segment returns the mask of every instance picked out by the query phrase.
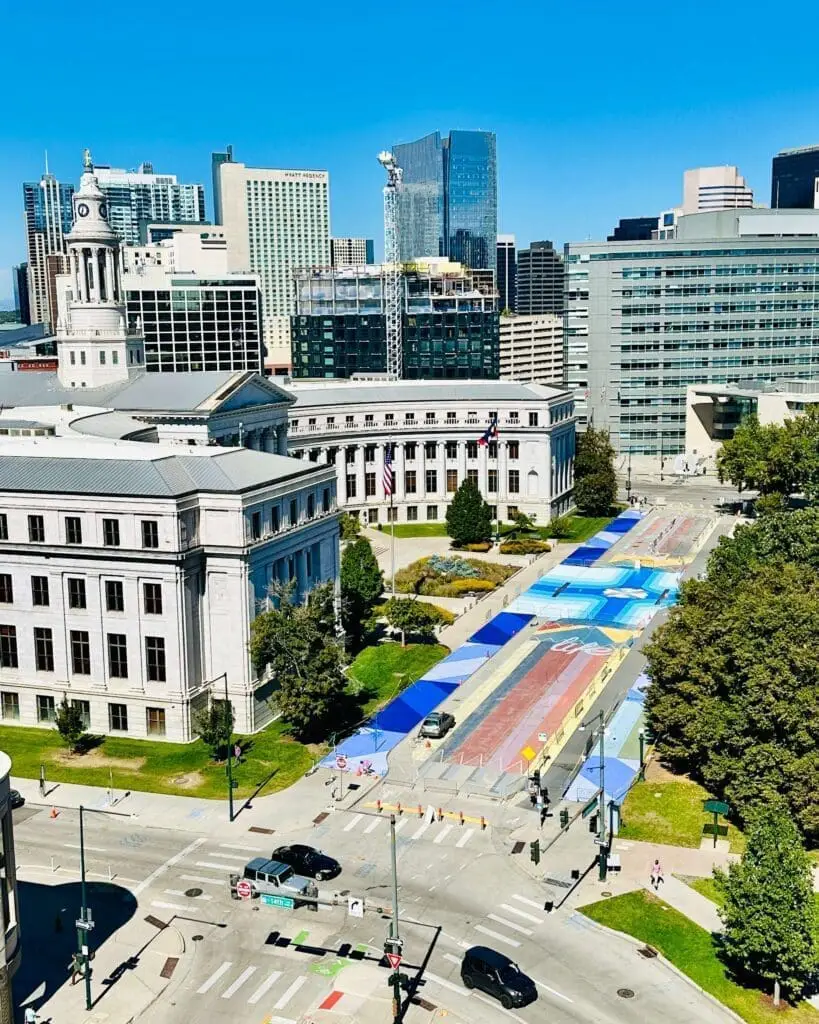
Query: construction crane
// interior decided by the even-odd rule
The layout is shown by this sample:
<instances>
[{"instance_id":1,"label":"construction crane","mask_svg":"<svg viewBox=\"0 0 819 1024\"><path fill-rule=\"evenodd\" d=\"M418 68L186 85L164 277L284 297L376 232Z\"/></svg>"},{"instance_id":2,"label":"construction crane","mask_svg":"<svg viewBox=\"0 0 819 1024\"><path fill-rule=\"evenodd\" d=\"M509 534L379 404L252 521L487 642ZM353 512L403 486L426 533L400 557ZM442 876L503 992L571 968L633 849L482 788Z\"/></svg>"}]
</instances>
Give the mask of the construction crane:
<instances>
[{"instance_id":1,"label":"construction crane","mask_svg":"<svg viewBox=\"0 0 819 1024\"><path fill-rule=\"evenodd\" d=\"M384 299L386 322L387 375L390 380L402 379L403 365L402 332L402 280L398 233L397 194L402 181L402 171L391 152L384 151L378 154L378 160L388 174L388 180L383 190L384 200L384 228L385 234Z\"/></svg>"}]
</instances>

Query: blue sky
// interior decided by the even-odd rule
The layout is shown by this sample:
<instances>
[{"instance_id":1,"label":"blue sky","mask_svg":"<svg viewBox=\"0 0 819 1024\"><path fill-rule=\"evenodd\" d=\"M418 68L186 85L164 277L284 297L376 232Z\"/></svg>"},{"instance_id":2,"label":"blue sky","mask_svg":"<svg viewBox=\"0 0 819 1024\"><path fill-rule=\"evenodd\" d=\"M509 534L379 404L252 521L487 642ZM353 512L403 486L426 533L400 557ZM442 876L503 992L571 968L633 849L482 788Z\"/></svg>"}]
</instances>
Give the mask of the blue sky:
<instances>
[{"instance_id":1,"label":"blue sky","mask_svg":"<svg viewBox=\"0 0 819 1024\"><path fill-rule=\"evenodd\" d=\"M0 300L12 292L6 267L25 258L20 182L40 177L47 148L52 171L65 181L79 178L82 147L89 146L98 162L133 168L144 159L186 181L205 181L210 209L210 152L232 142L237 160L256 165L327 168L331 173L332 233L373 236L381 248L381 170L374 157L380 149L436 129L478 128L495 130L498 137L500 231L516 233L519 243L542 237L561 241L605 236L621 216L650 215L679 201L683 169L706 164L737 163L762 202L769 202L770 158L780 148L819 142L819 79L816 74L814 10L805 0L793 0L782 18L776 5L755 0L722 5L695 0L675 4L634 0L628 5L592 0L586 2L455 0L439 5L334 2L217 4L209 0L94 5L40 0L35 26L25 3L5 6L0 93L4 100L0 134Z\"/></svg>"}]
</instances>

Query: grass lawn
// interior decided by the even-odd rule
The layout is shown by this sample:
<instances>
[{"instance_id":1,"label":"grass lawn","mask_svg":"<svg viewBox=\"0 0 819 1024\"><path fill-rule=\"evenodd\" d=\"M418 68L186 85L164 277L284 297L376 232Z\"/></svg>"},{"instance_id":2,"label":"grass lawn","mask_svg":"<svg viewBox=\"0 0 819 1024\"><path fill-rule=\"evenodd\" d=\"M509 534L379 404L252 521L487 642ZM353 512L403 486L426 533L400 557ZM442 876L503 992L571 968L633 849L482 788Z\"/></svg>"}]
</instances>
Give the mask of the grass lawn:
<instances>
[{"instance_id":1,"label":"grass lawn","mask_svg":"<svg viewBox=\"0 0 819 1024\"><path fill-rule=\"evenodd\" d=\"M626 839L698 848L703 837L702 826L714 820L702 810L702 802L710 796L703 787L690 780L668 781L653 781L649 779L634 785L627 795L621 812L622 820L620 836ZM732 852L741 852L744 848L744 837L734 825L728 824L728 837ZM720 824L725 824L724 819L720 819Z\"/></svg>"},{"instance_id":2,"label":"grass lawn","mask_svg":"<svg viewBox=\"0 0 819 1024\"><path fill-rule=\"evenodd\" d=\"M39 778L40 763L45 764L48 781L67 782L107 787L111 771L115 788L208 798L227 798L225 764L211 762L206 747L199 740L190 745L109 737L85 755L69 756L57 730L0 727L0 746L12 759L13 775L30 778ZM262 785L265 795L288 787L310 768L313 758L307 747L284 736L285 726L277 721L263 731L240 741L246 752L238 765L234 761L233 774L238 784L235 795L241 798L251 795Z\"/></svg>"},{"instance_id":3,"label":"grass lawn","mask_svg":"<svg viewBox=\"0 0 819 1024\"><path fill-rule=\"evenodd\" d=\"M819 1024L819 1013L808 1004L774 1010L770 1002L758 991L743 988L729 979L715 954L710 934L677 911L647 892L639 891L615 897L579 908L587 917L611 928L628 934L654 947L702 988L751 1024L767 1024L778 1020L782 1024Z\"/></svg>"},{"instance_id":4,"label":"grass lawn","mask_svg":"<svg viewBox=\"0 0 819 1024\"><path fill-rule=\"evenodd\" d=\"M447 537L446 521L434 521L432 522L415 522L384 525L381 531L388 535L394 531L396 538L437 537Z\"/></svg>"},{"instance_id":5,"label":"grass lawn","mask_svg":"<svg viewBox=\"0 0 819 1024\"><path fill-rule=\"evenodd\" d=\"M571 531L568 536L559 539L566 543L576 543L585 541L602 529L615 517L616 513L608 516L598 517L575 515L569 515L565 517ZM544 528L544 534L548 535L548 528Z\"/></svg>"},{"instance_id":6,"label":"grass lawn","mask_svg":"<svg viewBox=\"0 0 819 1024\"><path fill-rule=\"evenodd\" d=\"M348 675L363 688L365 700L362 706L362 715L366 717L424 674L435 664L449 653L449 648L438 644L415 644L402 648L399 643L383 643L364 649L348 668Z\"/></svg>"}]
</instances>

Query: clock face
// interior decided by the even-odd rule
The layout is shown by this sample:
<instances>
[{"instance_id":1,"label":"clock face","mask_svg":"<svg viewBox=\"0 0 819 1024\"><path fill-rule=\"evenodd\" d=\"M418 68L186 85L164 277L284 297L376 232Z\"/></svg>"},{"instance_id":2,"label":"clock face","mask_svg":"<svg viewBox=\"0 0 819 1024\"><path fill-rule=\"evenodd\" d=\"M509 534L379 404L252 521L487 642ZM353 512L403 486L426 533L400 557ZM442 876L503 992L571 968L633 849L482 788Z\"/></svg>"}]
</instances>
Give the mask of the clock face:
<instances>
[{"instance_id":1,"label":"clock face","mask_svg":"<svg viewBox=\"0 0 819 1024\"><path fill-rule=\"evenodd\" d=\"M107 217L107 207L105 203L101 203L99 209L100 216L104 219L108 218Z\"/></svg>"},{"instance_id":2,"label":"clock face","mask_svg":"<svg viewBox=\"0 0 819 1024\"><path fill-rule=\"evenodd\" d=\"M77 215L80 217L86 217L89 213L89 209L88 205L84 203L80 203L77 207Z\"/></svg>"}]
</instances>

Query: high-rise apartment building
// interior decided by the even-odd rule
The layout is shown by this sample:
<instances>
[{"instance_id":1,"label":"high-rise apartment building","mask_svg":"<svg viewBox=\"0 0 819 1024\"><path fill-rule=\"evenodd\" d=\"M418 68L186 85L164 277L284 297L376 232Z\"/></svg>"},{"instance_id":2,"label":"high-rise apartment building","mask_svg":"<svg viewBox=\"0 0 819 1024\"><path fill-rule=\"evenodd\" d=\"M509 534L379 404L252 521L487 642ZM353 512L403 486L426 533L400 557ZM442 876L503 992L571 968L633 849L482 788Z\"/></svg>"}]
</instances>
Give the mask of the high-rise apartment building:
<instances>
[{"instance_id":1,"label":"high-rise apartment building","mask_svg":"<svg viewBox=\"0 0 819 1024\"><path fill-rule=\"evenodd\" d=\"M200 184L179 184L176 175L154 173L151 163L143 163L137 170L131 171L100 165L95 167L99 185L107 199L109 224L126 244L137 244L140 240L141 224L149 222L205 223L205 206L204 187Z\"/></svg>"},{"instance_id":2,"label":"high-rise apartment building","mask_svg":"<svg viewBox=\"0 0 819 1024\"><path fill-rule=\"evenodd\" d=\"M218 184L220 217L228 238L228 265L232 271L257 274L262 284L263 338L267 351L265 366L271 373L286 374L291 367L290 316L295 311L292 276L294 268L330 267L329 174L325 171L254 168L230 159L213 164Z\"/></svg>"},{"instance_id":3,"label":"high-rise apartment building","mask_svg":"<svg viewBox=\"0 0 819 1024\"><path fill-rule=\"evenodd\" d=\"M499 310L514 312L516 307L516 244L514 235L502 234L497 236L496 255L497 277L497 286L499 297Z\"/></svg>"},{"instance_id":4,"label":"high-rise apartment building","mask_svg":"<svg viewBox=\"0 0 819 1024\"><path fill-rule=\"evenodd\" d=\"M819 208L819 145L785 150L773 156L772 167L771 208L794 209L806 209Z\"/></svg>"},{"instance_id":5,"label":"high-rise apartment building","mask_svg":"<svg viewBox=\"0 0 819 1024\"><path fill-rule=\"evenodd\" d=\"M566 381L575 396L579 424L608 428L615 448L621 452L669 454L684 450L686 388L691 385L744 383L786 377L805 380L816 376L819 360L819 211L744 209L680 216L676 238L641 242L584 242L567 244Z\"/></svg>"},{"instance_id":6,"label":"high-rise apartment building","mask_svg":"<svg viewBox=\"0 0 819 1024\"><path fill-rule=\"evenodd\" d=\"M516 312L527 315L540 314L563 315L564 267L562 255L556 252L552 241L535 241L526 249L518 250L517 257L516 290Z\"/></svg>"},{"instance_id":7,"label":"high-rise apartment building","mask_svg":"<svg viewBox=\"0 0 819 1024\"><path fill-rule=\"evenodd\" d=\"M31 324L28 283L28 263L23 263L12 267L13 294L15 309L19 314L20 322L25 325Z\"/></svg>"},{"instance_id":8,"label":"high-rise apartment building","mask_svg":"<svg viewBox=\"0 0 819 1024\"><path fill-rule=\"evenodd\" d=\"M219 174L220 168L223 163L228 163L233 161L233 149L232 145L227 145L224 152L213 152L211 155L213 216L214 224L222 224L222 218L220 190L220 179Z\"/></svg>"},{"instance_id":9,"label":"high-rise apartment building","mask_svg":"<svg viewBox=\"0 0 819 1024\"><path fill-rule=\"evenodd\" d=\"M334 269L340 269L345 267L370 265L375 262L374 249L373 239L347 237L345 238L331 238L331 264Z\"/></svg>"},{"instance_id":10,"label":"high-rise apartment building","mask_svg":"<svg viewBox=\"0 0 819 1024\"><path fill-rule=\"evenodd\" d=\"M31 323L47 323L52 331L57 327L52 316L54 303L53 276L49 276L47 256L52 255L62 255L66 252L64 237L71 229L73 218L71 200L74 190L73 184L62 184L51 174L46 172L39 182L26 182L23 187L28 263L28 291Z\"/></svg>"},{"instance_id":11,"label":"high-rise apartment building","mask_svg":"<svg viewBox=\"0 0 819 1024\"><path fill-rule=\"evenodd\" d=\"M691 169L684 172L682 214L713 211L725 209L748 208L753 207L753 192L747 185L743 176L739 174L737 166L717 166Z\"/></svg>"},{"instance_id":12,"label":"high-rise apartment building","mask_svg":"<svg viewBox=\"0 0 819 1024\"><path fill-rule=\"evenodd\" d=\"M403 181L398 197L399 235L401 261L410 262L414 259L443 256L472 268L496 269L497 212L497 183L496 140L494 132L453 130L445 139L437 131L417 141L393 146L393 153L403 172Z\"/></svg>"},{"instance_id":13,"label":"high-rise apartment building","mask_svg":"<svg viewBox=\"0 0 819 1024\"><path fill-rule=\"evenodd\" d=\"M546 314L542 315L501 315L499 329L500 378L506 380L512 380L524 383L531 382L542 384L563 384L564 354L563 325L562 318Z\"/></svg>"}]
</instances>

